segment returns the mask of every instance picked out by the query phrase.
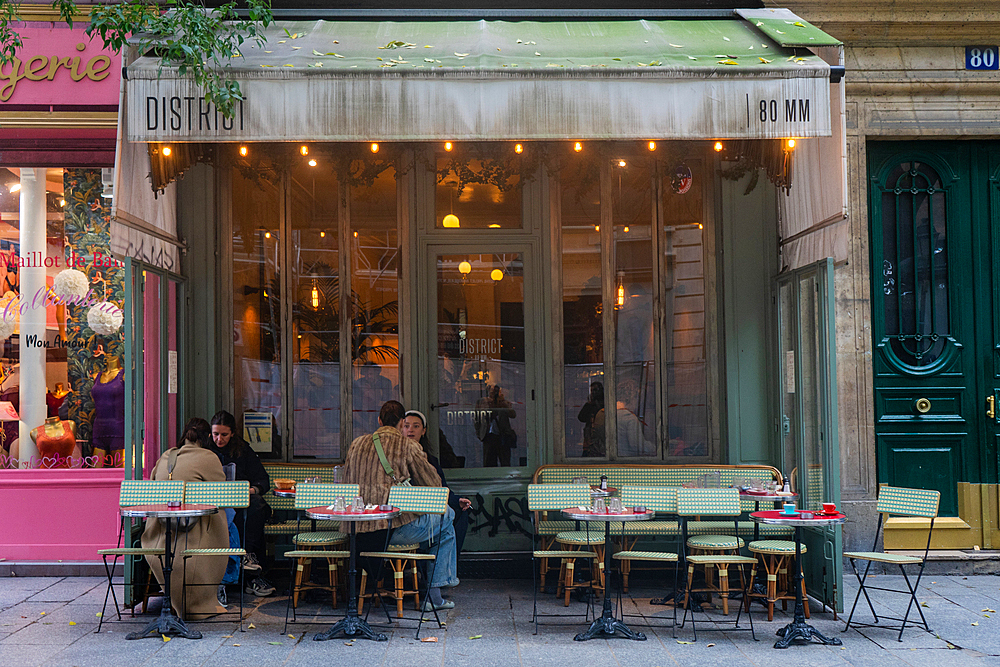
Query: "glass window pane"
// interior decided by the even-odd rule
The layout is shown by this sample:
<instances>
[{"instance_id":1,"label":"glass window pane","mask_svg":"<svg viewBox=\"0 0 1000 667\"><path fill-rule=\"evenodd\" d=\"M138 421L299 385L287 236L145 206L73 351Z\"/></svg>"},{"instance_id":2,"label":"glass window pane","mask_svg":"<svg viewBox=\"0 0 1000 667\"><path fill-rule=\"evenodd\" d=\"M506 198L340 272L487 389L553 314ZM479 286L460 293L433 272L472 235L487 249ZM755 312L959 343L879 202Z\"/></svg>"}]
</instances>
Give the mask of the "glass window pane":
<instances>
[{"instance_id":1,"label":"glass window pane","mask_svg":"<svg viewBox=\"0 0 1000 667\"><path fill-rule=\"evenodd\" d=\"M606 457L606 446L604 400L604 351L603 347L599 180L588 176L588 169L596 166L591 162L580 161L562 170L560 175L562 244L563 302L564 399L565 451L567 457Z\"/></svg>"},{"instance_id":2,"label":"glass window pane","mask_svg":"<svg viewBox=\"0 0 1000 667\"><path fill-rule=\"evenodd\" d=\"M487 255L443 255L437 257L438 379L437 403L442 404L438 447L442 467L468 467L527 466L525 407L524 265L522 253L500 253Z\"/></svg>"},{"instance_id":3,"label":"glass window pane","mask_svg":"<svg viewBox=\"0 0 1000 667\"><path fill-rule=\"evenodd\" d=\"M241 162L232 171L233 259L234 349L234 389L238 423L248 412L262 412L271 414L274 420L272 451L280 454L281 412L281 328L279 271L281 267L281 241L278 234L280 215L279 179L274 172Z\"/></svg>"},{"instance_id":4,"label":"glass window pane","mask_svg":"<svg viewBox=\"0 0 1000 667\"><path fill-rule=\"evenodd\" d=\"M340 432L340 303L338 226L339 196L338 182L334 171L324 166L311 167L306 163L300 163L290 171L291 220L290 225L293 246L291 298L292 305L293 421L293 457L342 458Z\"/></svg>"},{"instance_id":5,"label":"glass window pane","mask_svg":"<svg viewBox=\"0 0 1000 667\"><path fill-rule=\"evenodd\" d=\"M616 369L617 454L619 458L659 456L656 444L656 396L653 315L653 285L654 273L652 244L653 212L651 202L651 169L637 161L622 160L614 166L612 192L613 230L615 247L614 326L616 334Z\"/></svg>"},{"instance_id":6,"label":"glass window pane","mask_svg":"<svg viewBox=\"0 0 1000 667\"><path fill-rule=\"evenodd\" d=\"M470 159L457 156L438 157L437 164L436 207L435 224L437 228L484 229L494 228L513 229L522 227L521 194L519 167L519 159Z\"/></svg>"},{"instance_id":7,"label":"glass window pane","mask_svg":"<svg viewBox=\"0 0 1000 667\"><path fill-rule=\"evenodd\" d=\"M666 351L668 357L661 366L666 393L667 456L707 456L709 452L708 395L706 352L705 236L703 186L706 180L702 161L694 160L669 168L661 186L665 236L663 268L666 288L664 295Z\"/></svg>"},{"instance_id":8,"label":"glass window pane","mask_svg":"<svg viewBox=\"0 0 1000 667\"><path fill-rule=\"evenodd\" d=\"M353 420L353 438L377 430L380 407L386 400L400 400L398 296L399 253L397 231L396 181L394 168L382 172L370 187L354 187L351 191L351 236L349 240L352 250L351 316L352 320L351 339Z\"/></svg>"}]
</instances>

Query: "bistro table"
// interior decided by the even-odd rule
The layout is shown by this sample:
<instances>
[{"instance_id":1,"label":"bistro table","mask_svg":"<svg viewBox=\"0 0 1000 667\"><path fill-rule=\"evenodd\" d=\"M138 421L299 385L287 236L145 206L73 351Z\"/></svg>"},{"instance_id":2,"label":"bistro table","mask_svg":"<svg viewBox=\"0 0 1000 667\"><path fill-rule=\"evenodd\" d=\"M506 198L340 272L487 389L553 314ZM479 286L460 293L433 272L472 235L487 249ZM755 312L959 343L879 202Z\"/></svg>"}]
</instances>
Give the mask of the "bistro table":
<instances>
[{"instance_id":1,"label":"bistro table","mask_svg":"<svg viewBox=\"0 0 1000 667\"><path fill-rule=\"evenodd\" d=\"M175 546L171 537L173 521L184 518L193 519L217 513L219 508L211 505L184 504L174 507L164 504L121 507L121 516L131 518L155 518L164 520L165 530L165 541L163 561L164 593L163 602L159 617L150 622L142 631L132 632L126 635L127 640L140 639L149 636L165 636L172 635L190 639L200 639L203 635L198 631L190 630L181 618L173 612L171 602L171 575Z\"/></svg>"},{"instance_id":2,"label":"bistro table","mask_svg":"<svg viewBox=\"0 0 1000 667\"><path fill-rule=\"evenodd\" d=\"M779 510L754 512L750 516L755 522L773 525L786 525L795 527L795 547L794 574L795 604L793 621L777 631L778 639L773 648L786 649L794 639L808 641L814 638L825 644L840 646L843 642L838 638L828 638L805 621L802 593L801 538L801 527L814 527L844 524L847 518L844 514L837 512L830 514L819 512L797 512L788 516Z\"/></svg>"},{"instance_id":3,"label":"bistro table","mask_svg":"<svg viewBox=\"0 0 1000 667\"><path fill-rule=\"evenodd\" d=\"M743 489L741 488L739 492L740 497L756 501L754 511L760 511L759 502L771 502L775 503L782 502L793 502L798 499L798 494L794 493L783 494L775 493L771 493L767 491L755 492L749 489ZM759 522L755 522L754 527L754 541L759 540Z\"/></svg>"},{"instance_id":4,"label":"bistro table","mask_svg":"<svg viewBox=\"0 0 1000 667\"><path fill-rule=\"evenodd\" d=\"M647 639L643 633L634 631L613 615L610 591L612 552L610 541L610 523L616 522L649 520L655 513L651 511L636 513L629 509L614 513L595 513L577 507L562 510L562 514L568 518L578 521L591 522L603 522L605 526L605 578L603 614L593 622L588 630L578 634L573 638L577 641L583 641L595 638L605 638L612 637L618 632L630 639L643 641Z\"/></svg>"},{"instance_id":5,"label":"bistro table","mask_svg":"<svg viewBox=\"0 0 1000 667\"><path fill-rule=\"evenodd\" d=\"M617 488L609 486L605 489L601 489L599 485L591 485L591 498L599 498L597 497L605 498L613 496L617 494Z\"/></svg>"},{"instance_id":6,"label":"bistro table","mask_svg":"<svg viewBox=\"0 0 1000 667\"><path fill-rule=\"evenodd\" d=\"M294 489L279 489L275 488L271 491L276 497L285 498L295 498L296 493Z\"/></svg>"},{"instance_id":7,"label":"bistro table","mask_svg":"<svg viewBox=\"0 0 1000 667\"><path fill-rule=\"evenodd\" d=\"M358 613L358 593L355 582L357 550L356 541L356 523L392 519L400 514L400 510L396 508L384 511L378 509L361 512L343 511L334 511L331 506L321 506L306 510L306 516L314 520L330 520L350 523L349 541L348 602L346 616L335 624L327 632L316 634L314 641L323 641L335 638L339 632L347 636L361 635L361 637L377 641L387 641L387 635L380 633L376 633L371 627Z\"/></svg>"}]
</instances>

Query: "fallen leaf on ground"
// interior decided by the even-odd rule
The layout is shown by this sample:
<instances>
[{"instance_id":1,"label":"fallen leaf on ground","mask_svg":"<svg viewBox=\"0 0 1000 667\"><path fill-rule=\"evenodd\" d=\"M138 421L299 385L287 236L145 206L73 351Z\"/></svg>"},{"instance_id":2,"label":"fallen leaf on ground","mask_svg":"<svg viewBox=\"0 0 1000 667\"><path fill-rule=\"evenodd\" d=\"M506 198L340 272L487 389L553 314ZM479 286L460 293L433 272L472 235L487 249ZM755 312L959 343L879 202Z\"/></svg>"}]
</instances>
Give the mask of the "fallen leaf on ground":
<instances>
[{"instance_id":1,"label":"fallen leaf on ground","mask_svg":"<svg viewBox=\"0 0 1000 667\"><path fill-rule=\"evenodd\" d=\"M47 612L43 611L39 613L41 614L39 615L46 615Z\"/></svg>"},{"instance_id":2,"label":"fallen leaf on ground","mask_svg":"<svg viewBox=\"0 0 1000 667\"><path fill-rule=\"evenodd\" d=\"M240 647L242 645L238 643L233 644L232 646L236 647Z\"/></svg>"},{"instance_id":3,"label":"fallen leaf on ground","mask_svg":"<svg viewBox=\"0 0 1000 667\"><path fill-rule=\"evenodd\" d=\"M929 609L929 605L925 602L921 602L921 606L924 607L928 607Z\"/></svg>"},{"instance_id":4,"label":"fallen leaf on ground","mask_svg":"<svg viewBox=\"0 0 1000 667\"><path fill-rule=\"evenodd\" d=\"M74 621L70 621L68 624L71 626L75 626L76 624L76 622Z\"/></svg>"},{"instance_id":5,"label":"fallen leaf on ground","mask_svg":"<svg viewBox=\"0 0 1000 667\"><path fill-rule=\"evenodd\" d=\"M470 640L473 640L482 638L482 635L474 635L469 637Z\"/></svg>"},{"instance_id":6,"label":"fallen leaf on ground","mask_svg":"<svg viewBox=\"0 0 1000 667\"><path fill-rule=\"evenodd\" d=\"M978 626L978 622L972 622L971 625L974 626Z\"/></svg>"},{"instance_id":7,"label":"fallen leaf on ground","mask_svg":"<svg viewBox=\"0 0 1000 667\"><path fill-rule=\"evenodd\" d=\"M438 642L438 638L436 637L424 637L426 638L421 638L421 642L429 643L432 642Z\"/></svg>"},{"instance_id":8,"label":"fallen leaf on ground","mask_svg":"<svg viewBox=\"0 0 1000 667\"><path fill-rule=\"evenodd\" d=\"M705 646L707 647L714 647L715 645L714 643L710 643Z\"/></svg>"},{"instance_id":9,"label":"fallen leaf on ground","mask_svg":"<svg viewBox=\"0 0 1000 667\"><path fill-rule=\"evenodd\" d=\"M161 633L162 640L163 642L167 642L171 641L171 638L165 635L162 635Z\"/></svg>"},{"instance_id":10,"label":"fallen leaf on ground","mask_svg":"<svg viewBox=\"0 0 1000 667\"><path fill-rule=\"evenodd\" d=\"M234 636L232 635L224 635L223 638L231 638Z\"/></svg>"},{"instance_id":11,"label":"fallen leaf on ground","mask_svg":"<svg viewBox=\"0 0 1000 667\"><path fill-rule=\"evenodd\" d=\"M104 615L100 612L98 612L94 615L99 618L103 616Z\"/></svg>"},{"instance_id":12,"label":"fallen leaf on ground","mask_svg":"<svg viewBox=\"0 0 1000 667\"><path fill-rule=\"evenodd\" d=\"M268 642L269 645L282 645L282 642Z\"/></svg>"},{"instance_id":13,"label":"fallen leaf on ground","mask_svg":"<svg viewBox=\"0 0 1000 667\"><path fill-rule=\"evenodd\" d=\"M344 645L349 647L354 645L353 642L344 642Z\"/></svg>"},{"instance_id":14,"label":"fallen leaf on ground","mask_svg":"<svg viewBox=\"0 0 1000 667\"><path fill-rule=\"evenodd\" d=\"M695 643L690 641L676 640L678 644L692 644Z\"/></svg>"},{"instance_id":15,"label":"fallen leaf on ground","mask_svg":"<svg viewBox=\"0 0 1000 667\"><path fill-rule=\"evenodd\" d=\"M295 636L292 634L288 634L287 636L292 639L295 639Z\"/></svg>"},{"instance_id":16,"label":"fallen leaf on ground","mask_svg":"<svg viewBox=\"0 0 1000 667\"><path fill-rule=\"evenodd\" d=\"M252 623L251 622L248 626L248 629L255 629L256 626Z\"/></svg>"}]
</instances>

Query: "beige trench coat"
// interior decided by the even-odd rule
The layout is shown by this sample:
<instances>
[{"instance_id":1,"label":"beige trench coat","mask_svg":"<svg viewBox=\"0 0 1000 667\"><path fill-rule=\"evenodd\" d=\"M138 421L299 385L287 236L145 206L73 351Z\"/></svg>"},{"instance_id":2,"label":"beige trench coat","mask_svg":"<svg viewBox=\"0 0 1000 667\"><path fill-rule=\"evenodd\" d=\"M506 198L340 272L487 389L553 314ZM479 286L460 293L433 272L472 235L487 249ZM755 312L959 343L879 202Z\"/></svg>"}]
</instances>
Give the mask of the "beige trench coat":
<instances>
[{"instance_id":1,"label":"beige trench coat","mask_svg":"<svg viewBox=\"0 0 1000 667\"><path fill-rule=\"evenodd\" d=\"M212 556L195 556L187 560L187 582L186 613L181 609L185 571L184 559L180 555L185 548L228 548L229 542L226 513L221 512L200 518L187 533L172 533L177 539L171 579L171 598L173 610L183 618L196 619L227 611L217 603L217 587L224 575L228 558ZM172 479L186 481L225 481L225 475L218 457L212 452L194 443L186 442L178 451ZM162 520L148 519L141 540L143 548L163 548L165 544L165 530ZM162 455L153 470L152 480L168 480L168 451ZM163 585L163 576L159 557L145 556L157 580ZM190 584L210 584L191 588Z\"/></svg>"}]
</instances>

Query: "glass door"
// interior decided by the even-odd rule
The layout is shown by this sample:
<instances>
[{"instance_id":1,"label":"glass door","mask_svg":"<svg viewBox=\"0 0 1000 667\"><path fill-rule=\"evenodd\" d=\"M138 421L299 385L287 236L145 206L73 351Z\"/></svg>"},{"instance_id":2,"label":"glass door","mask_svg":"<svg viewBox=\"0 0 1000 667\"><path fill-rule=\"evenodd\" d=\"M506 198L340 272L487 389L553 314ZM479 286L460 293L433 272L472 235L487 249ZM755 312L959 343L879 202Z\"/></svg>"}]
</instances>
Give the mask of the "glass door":
<instances>
[{"instance_id":1,"label":"glass door","mask_svg":"<svg viewBox=\"0 0 1000 667\"><path fill-rule=\"evenodd\" d=\"M434 263L429 266L431 304L428 387L431 447L436 450L443 468L475 469L490 468L522 468L536 465L537 451L533 448L536 353L532 348L534 319L532 311L530 249L525 246L491 244L490 250L469 246L431 247L428 257Z\"/></svg>"},{"instance_id":2,"label":"glass door","mask_svg":"<svg viewBox=\"0 0 1000 667\"><path fill-rule=\"evenodd\" d=\"M837 430L836 380L833 297L833 260L829 258L777 277L778 298L779 384L781 415L782 462L784 469L793 471L799 507L810 510L821 510L823 501L840 504L839 452ZM843 609L843 590L839 585L842 575L842 531L840 525L803 530L803 541L808 549L803 565L807 588L811 596L838 610Z\"/></svg>"}]
</instances>

